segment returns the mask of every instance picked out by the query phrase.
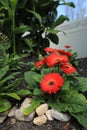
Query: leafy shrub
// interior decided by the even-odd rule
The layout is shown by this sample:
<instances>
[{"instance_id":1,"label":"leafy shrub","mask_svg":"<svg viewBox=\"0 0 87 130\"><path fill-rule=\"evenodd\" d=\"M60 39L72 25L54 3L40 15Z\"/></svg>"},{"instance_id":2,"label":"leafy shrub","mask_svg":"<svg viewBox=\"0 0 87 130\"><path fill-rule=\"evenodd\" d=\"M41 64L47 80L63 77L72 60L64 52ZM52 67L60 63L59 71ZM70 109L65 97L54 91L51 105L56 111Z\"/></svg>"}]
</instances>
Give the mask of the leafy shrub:
<instances>
[{"instance_id":1,"label":"leafy shrub","mask_svg":"<svg viewBox=\"0 0 87 130\"><path fill-rule=\"evenodd\" d=\"M43 102L44 102L48 103L49 107L53 108L61 112L68 112L77 119L80 124L84 126L83 127L87 128L86 117L87 119L87 100L83 92L87 91L87 78L80 77L76 70L76 68L72 65L72 61L71 61L68 59L74 55L71 52L63 50L50 48L45 48L46 55L43 58L43 55L41 59L32 65L31 70L26 72L25 72L24 76L27 83L32 94L33 100L30 107L24 109L24 113L25 115L31 113L37 106Z\"/></svg>"},{"instance_id":2,"label":"leafy shrub","mask_svg":"<svg viewBox=\"0 0 87 130\"><path fill-rule=\"evenodd\" d=\"M9 53L12 54L27 52L31 55L37 55L41 53L43 49L44 48L49 46L50 42L49 40L50 40L56 44L58 44L59 39L57 33L61 30L56 30L55 28L59 25L63 23L65 21L70 19L62 15L57 18L57 7L62 5L66 5L71 7L75 7L73 3L71 2L66 2L62 0L55 0L57 1L51 0L29 0L22 1L20 0L1 0L0 3L0 12L1 16L0 21L0 27L1 31L5 33L8 37L10 42L9 43L10 48L9 49ZM27 30L29 33L29 35L25 37L22 37L22 36Z\"/></svg>"}]
</instances>

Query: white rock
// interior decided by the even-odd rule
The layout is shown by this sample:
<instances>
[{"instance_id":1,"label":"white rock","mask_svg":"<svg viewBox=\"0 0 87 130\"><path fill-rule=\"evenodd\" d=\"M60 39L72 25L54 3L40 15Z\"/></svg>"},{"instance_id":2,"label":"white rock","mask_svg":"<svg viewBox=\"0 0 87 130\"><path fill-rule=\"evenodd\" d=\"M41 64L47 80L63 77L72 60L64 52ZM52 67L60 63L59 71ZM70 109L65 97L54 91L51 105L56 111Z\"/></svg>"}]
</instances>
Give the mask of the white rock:
<instances>
[{"instance_id":1,"label":"white rock","mask_svg":"<svg viewBox=\"0 0 87 130\"><path fill-rule=\"evenodd\" d=\"M9 111L8 116L9 117L13 117L15 114L16 109L17 111L17 107L15 106Z\"/></svg>"},{"instance_id":2,"label":"white rock","mask_svg":"<svg viewBox=\"0 0 87 130\"><path fill-rule=\"evenodd\" d=\"M53 119L52 115L51 110L47 110L46 115L48 120L52 121Z\"/></svg>"},{"instance_id":3,"label":"white rock","mask_svg":"<svg viewBox=\"0 0 87 130\"><path fill-rule=\"evenodd\" d=\"M47 122L47 118L46 115L42 115L42 116L35 117L33 121L34 124L40 126L46 123Z\"/></svg>"},{"instance_id":4,"label":"white rock","mask_svg":"<svg viewBox=\"0 0 87 130\"><path fill-rule=\"evenodd\" d=\"M22 108L26 108L29 107L32 100L32 98L27 98L29 97L25 98L25 99L21 105Z\"/></svg>"},{"instance_id":5,"label":"white rock","mask_svg":"<svg viewBox=\"0 0 87 130\"><path fill-rule=\"evenodd\" d=\"M27 115L24 115L23 113L23 109L19 108L21 109L17 109L15 113L15 118L20 121L29 121L33 120L35 115L35 111L34 111L31 113Z\"/></svg>"},{"instance_id":6,"label":"white rock","mask_svg":"<svg viewBox=\"0 0 87 130\"><path fill-rule=\"evenodd\" d=\"M1 113L0 114L0 123L3 123L6 118L8 114L8 111L5 112Z\"/></svg>"},{"instance_id":7,"label":"white rock","mask_svg":"<svg viewBox=\"0 0 87 130\"><path fill-rule=\"evenodd\" d=\"M36 108L36 112L38 116L40 116L46 113L48 109L48 104L44 103L45 104L42 104L38 107Z\"/></svg>"},{"instance_id":8,"label":"white rock","mask_svg":"<svg viewBox=\"0 0 87 130\"><path fill-rule=\"evenodd\" d=\"M51 109L52 117L58 120L63 121L69 121L71 117L70 116L70 115L66 113L58 112L57 110Z\"/></svg>"}]
</instances>

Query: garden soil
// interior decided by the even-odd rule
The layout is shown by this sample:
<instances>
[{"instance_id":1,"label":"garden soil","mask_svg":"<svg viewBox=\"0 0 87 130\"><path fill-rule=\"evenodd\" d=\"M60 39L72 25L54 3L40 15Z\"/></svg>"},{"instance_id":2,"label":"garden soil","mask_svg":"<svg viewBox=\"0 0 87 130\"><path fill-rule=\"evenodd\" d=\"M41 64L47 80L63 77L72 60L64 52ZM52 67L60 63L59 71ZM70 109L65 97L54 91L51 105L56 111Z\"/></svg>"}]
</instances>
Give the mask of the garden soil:
<instances>
[{"instance_id":1,"label":"garden soil","mask_svg":"<svg viewBox=\"0 0 87 130\"><path fill-rule=\"evenodd\" d=\"M87 130L81 126L77 121L77 120L72 117L70 121L66 122L63 122L56 120L51 121L47 121L47 123L41 126L38 126L34 125L32 121L31 122L27 122L15 121L15 119L9 118L8 118L3 122L5 123L0 124L0 130ZM77 60L79 61L78 67L77 69L80 75L86 77L87 77L87 58L82 58ZM87 95L85 92L86 96L87 96Z\"/></svg>"}]
</instances>

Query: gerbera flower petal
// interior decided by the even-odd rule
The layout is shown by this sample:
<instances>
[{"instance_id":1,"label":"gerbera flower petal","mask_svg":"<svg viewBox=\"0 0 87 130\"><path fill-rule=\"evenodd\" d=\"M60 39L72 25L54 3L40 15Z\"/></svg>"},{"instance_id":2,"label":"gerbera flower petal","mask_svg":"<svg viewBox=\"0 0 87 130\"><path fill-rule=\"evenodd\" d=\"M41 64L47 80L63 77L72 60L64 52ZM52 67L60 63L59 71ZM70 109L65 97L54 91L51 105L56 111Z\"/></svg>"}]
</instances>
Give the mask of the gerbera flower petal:
<instances>
[{"instance_id":1,"label":"gerbera flower petal","mask_svg":"<svg viewBox=\"0 0 87 130\"><path fill-rule=\"evenodd\" d=\"M69 62L69 60L67 56L65 55L61 55L59 58L59 62L62 63Z\"/></svg>"},{"instance_id":2,"label":"gerbera flower petal","mask_svg":"<svg viewBox=\"0 0 87 130\"><path fill-rule=\"evenodd\" d=\"M72 53L68 51L60 50L62 49L57 49L57 52L61 54L61 55L72 56Z\"/></svg>"},{"instance_id":3,"label":"gerbera flower petal","mask_svg":"<svg viewBox=\"0 0 87 130\"><path fill-rule=\"evenodd\" d=\"M35 67L40 68L44 66L45 64L45 59L41 59L43 60L37 61L34 65Z\"/></svg>"},{"instance_id":4,"label":"gerbera flower petal","mask_svg":"<svg viewBox=\"0 0 87 130\"><path fill-rule=\"evenodd\" d=\"M55 67L53 66L59 62L59 60L60 54L56 53L51 53L50 55L46 57L46 62L49 67Z\"/></svg>"},{"instance_id":5,"label":"gerbera flower petal","mask_svg":"<svg viewBox=\"0 0 87 130\"><path fill-rule=\"evenodd\" d=\"M76 73L76 69L70 64L68 63L64 63L66 64L62 64L60 67L61 71L62 70L67 74L69 74Z\"/></svg>"},{"instance_id":6,"label":"gerbera flower petal","mask_svg":"<svg viewBox=\"0 0 87 130\"><path fill-rule=\"evenodd\" d=\"M46 93L51 94L55 93L59 90L60 90L63 85L64 81L63 77L59 74L57 73L48 73L50 74L46 74L42 79L40 83L41 90Z\"/></svg>"},{"instance_id":7,"label":"gerbera flower petal","mask_svg":"<svg viewBox=\"0 0 87 130\"><path fill-rule=\"evenodd\" d=\"M48 47L47 47L43 49L45 50L43 51L51 53L56 52L56 50L52 48Z\"/></svg>"},{"instance_id":8,"label":"gerbera flower petal","mask_svg":"<svg viewBox=\"0 0 87 130\"><path fill-rule=\"evenodd\" d=\"M68 49L68 48L72 48L72 46L68 45L63 46Z\"/></svg>"}]
</instances>

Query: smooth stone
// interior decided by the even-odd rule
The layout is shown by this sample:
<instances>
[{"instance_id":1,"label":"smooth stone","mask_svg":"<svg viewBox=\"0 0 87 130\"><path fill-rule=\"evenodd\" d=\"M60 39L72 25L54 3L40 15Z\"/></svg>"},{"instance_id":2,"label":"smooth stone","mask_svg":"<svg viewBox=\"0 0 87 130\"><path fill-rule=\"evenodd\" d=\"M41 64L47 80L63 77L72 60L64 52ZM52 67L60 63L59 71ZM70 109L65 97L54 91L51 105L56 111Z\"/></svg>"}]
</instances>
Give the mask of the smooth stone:
<instances>
[{"instance_id":1,"label":"smooth stone","mask_svg":"<svg viewBox=\"0 0 87 130\"><path fill-rule=\"evenodd\" d=\"M52 115L51 110L47 110L46 115L48 120L52 121L53 119Z\"/></svg>"},{"instance_id":2,"label":"smooth stone","mask_svg":"<svg viewBox=\"0 0 87 130\"><path fill-rule=\"evenodd\" d=\"M34 111L31 113L27 115L24 115L23 113L23 109L21 108L19 109L17 109L15 113L15 118L20 121L29 121L33 120L35 115L35 111Z\"/></svg>"},{"instance_id":3,"label":"smooth stone","mask_svg":"<svg viewBox=\"0 0 87 130\"><path fill-rule=\"evenodd\" d=\"M34 124L40 126L46 123L47 122L47 118L46 115L40 115L42 116L35 117L33 121Z\"/></svg>"},{"instance_id":4,"label":"smooth stone","mask_svg":"<svg viewBox=\"0 0 87 130\"><path fill-rule=\"evenodd\" d=\"M57 110L51 109L52 117L58 120L63 121L68 121L72 118L71 117L70 115L66 113L58 112Z\"/></svg>"},{"instance_id":5,"label":"smooth stone","mask_svg":"<svg viewBox=\"0 0 87 130\"><path fill-rule=\"evenodd\" d=\"M26 98L25 98L21 105L22 108L26 108L30 106L32 104L30 104L32 100L33 99L28 97Z\"/></svg>"},{"instance_id":6,"label":"smooth stone","mask_svg":"<svg viewBox=\"0 0 87 130\"><path fill-rule=\"evenodd\" d=\"M42 104L38 107L36 109L36 113L39 117L40 116L46 113L48 109L48 105L49 104L45 103L43 104Z\"/></svg>"},{"instance_id":7,"label":"smooth stone","mask_svg":"<svg viewBox=\"0 0 87 130\"><path fill-rule=\"evenodd\" d=\"M8 117L12 117L15 116L15 112L17 109L17 107L15 106L11 109L10 110L8 114Z\"/></svg>"},{"instance_id":8,"label":"smooth stone","mask_svg":"<svg viewBox=\"0 0 87 130\"><path fill-rule=\"evenodd\" d=\"M4 122L4 121L7 117L9 111L5 111L7 112L0 113L0 124Z\"/></svg>"}]
</instances>

